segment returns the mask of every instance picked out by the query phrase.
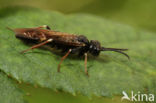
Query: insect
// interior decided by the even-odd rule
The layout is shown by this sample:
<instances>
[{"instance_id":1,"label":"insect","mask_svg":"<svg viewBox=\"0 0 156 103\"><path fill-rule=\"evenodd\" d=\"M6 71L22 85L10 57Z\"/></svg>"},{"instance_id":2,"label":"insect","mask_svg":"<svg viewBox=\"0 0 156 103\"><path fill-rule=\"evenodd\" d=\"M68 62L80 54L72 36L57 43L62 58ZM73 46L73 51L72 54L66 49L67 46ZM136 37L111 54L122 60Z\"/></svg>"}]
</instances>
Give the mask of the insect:
<instances>
[{"instance_id":1,"label":"insect","mask_svg":"<svg viewBox=\"0 0 156 103\"><path fill-rule=\"evenodd\" d=\"M89 53L93 55L93 56L97 56L99 55L101 51L112 51L120 53L124 55L129 59L129 57L126 53L122 52L127 50L129 49L110 48L106 48L101 46L100 42L96 40L91 40L89 41L85 36L81 35L77 35L65 33L60 32L51 30L49 26L45 25L44 25L42 26L41 26L33 28L22 28L12 29L8 28L13 31L14 31L16 35L14 36L19 39L32 41L36 43L38 43L37 44L21 52L22 53L24 53L30 50L40 47L44 45L49 45L47 46L55 47L62 50L64 52L66 52L64 56L61 59L58 65L57 71L60 72L60 68L63 61L64 60L66 59L69 54L73 54L78 53L79 56L84 56L84 63L85 71L86 75L88 75L87 66L87 54Z\"/></svg>"}]
</instances>

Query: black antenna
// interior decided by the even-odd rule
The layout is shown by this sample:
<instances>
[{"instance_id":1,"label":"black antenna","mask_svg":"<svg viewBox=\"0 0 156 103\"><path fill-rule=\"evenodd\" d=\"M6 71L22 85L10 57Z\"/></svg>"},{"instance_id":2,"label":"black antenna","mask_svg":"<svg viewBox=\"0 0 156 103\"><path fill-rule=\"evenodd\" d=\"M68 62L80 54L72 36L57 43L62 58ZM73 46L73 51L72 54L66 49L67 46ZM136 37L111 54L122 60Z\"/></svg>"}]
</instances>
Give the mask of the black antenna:
<instances>
[{"instance_id":1,"label":"black antenna","mask_svg":"<svg viewBox=\"0 0 156 103\"><path fill-rule=\"evenodd\" d=\"M125 53L121 51L127 51L129 49L125 49L115 48L106 48L102 47L101 50L102 51L112 51L120 53L124 55L129 59L131 58Z\"/></svg>"}]
</instances>

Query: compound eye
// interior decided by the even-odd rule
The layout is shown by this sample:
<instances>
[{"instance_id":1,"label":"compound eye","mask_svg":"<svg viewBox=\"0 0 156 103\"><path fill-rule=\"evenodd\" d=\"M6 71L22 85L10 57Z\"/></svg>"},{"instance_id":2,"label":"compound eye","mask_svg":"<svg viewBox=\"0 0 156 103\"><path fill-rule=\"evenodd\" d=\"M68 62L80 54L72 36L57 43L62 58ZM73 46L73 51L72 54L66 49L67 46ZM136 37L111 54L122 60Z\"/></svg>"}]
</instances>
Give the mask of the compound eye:
<instances>
[{"instance_id":1,"label":"compound eye","mask_svg":"<svg viewBox=\"0 0 156 103\"><path fill-rule=\"evenodd\" d=\"M96 56L98 56L100 52L98 48L94 45L90 45L89 49L90 48L89 52L93 55Z\"/></svg>"},{"instance_id":2,"label":"compound eye","mask_svg":"<svg viewBox=\"0 0 156 103\"><path fill-rule=\"evenodd\" d=\"M100 49L101 47L99 42L95 40L91 40L90 42L90 46L89 49L91 50L89 50L92 55L97 56L99 55L100 51Z\"/></svg>"},{"instance_id":3,"label":"compound eye","mask_svg":"<svg viewBox=\"0 0 156 103\"><path fill-rule=\"evenodd\" d=\"M89 45L91 46L88 48L92 49L93 47L93 45Z\"/></svg>"}]
</instances>

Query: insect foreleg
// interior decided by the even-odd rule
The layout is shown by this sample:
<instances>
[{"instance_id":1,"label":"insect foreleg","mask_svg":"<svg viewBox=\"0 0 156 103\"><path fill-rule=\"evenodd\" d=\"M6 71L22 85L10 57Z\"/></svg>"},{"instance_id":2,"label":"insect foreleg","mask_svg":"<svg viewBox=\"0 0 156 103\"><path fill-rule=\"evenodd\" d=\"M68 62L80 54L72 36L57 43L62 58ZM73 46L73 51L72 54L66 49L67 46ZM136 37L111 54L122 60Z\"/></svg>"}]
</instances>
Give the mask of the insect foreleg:
<instances>
[{"instance_id":1,"label":"insect foreleg","mask_svg":"<svg viewBox=\"0 0 156 103\"><path fill-rule=\"evenodd\" d=\"M64 59L66 59L69 54L71 53L72 49L69 49L67 53L62 57L60 63L58 65L58 70L56 71L60 72L60 67Z\"/></svg>"},{"instance_id":2,"label":"insect foreleg","mask_svg":"<svg viewBox=\"0 0 156 103\"><path fill-rule=\"evenodd\" d=\"M33 46L21 52L22 53L24 53L28 51L39 47L53 41L53 39L49 39L39 44Z\"/></svg>"}]
</instances>

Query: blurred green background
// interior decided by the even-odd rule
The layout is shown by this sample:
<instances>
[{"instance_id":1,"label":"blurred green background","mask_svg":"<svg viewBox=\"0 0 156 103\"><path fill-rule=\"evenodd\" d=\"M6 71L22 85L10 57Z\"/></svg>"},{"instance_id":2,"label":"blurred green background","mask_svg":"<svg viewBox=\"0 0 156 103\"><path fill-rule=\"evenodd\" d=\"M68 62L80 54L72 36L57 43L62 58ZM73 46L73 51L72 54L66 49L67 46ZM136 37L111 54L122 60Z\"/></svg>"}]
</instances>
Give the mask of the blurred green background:
<instances>
[{"instance_id":1,"label":"blurred green background","mask_svg":"<svg viewBox=\"0 0 156 103\"><path fill-rule=\"evenodd\" d=\"M103 17L111 20L114 21L130 25L134 27L139 28L146 30L152 31L156 31L156 19L155 21L156 15L156 0L0 0L0 7L2 8L10 6L14 6L18 5L23 6L28 6L35 7L43 9L52 10L58 11L66 14L77 13L87 13Z\"/></svg>"}]
</instances>

